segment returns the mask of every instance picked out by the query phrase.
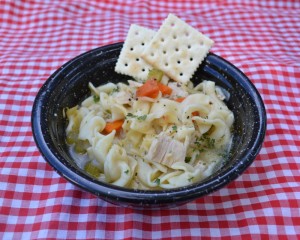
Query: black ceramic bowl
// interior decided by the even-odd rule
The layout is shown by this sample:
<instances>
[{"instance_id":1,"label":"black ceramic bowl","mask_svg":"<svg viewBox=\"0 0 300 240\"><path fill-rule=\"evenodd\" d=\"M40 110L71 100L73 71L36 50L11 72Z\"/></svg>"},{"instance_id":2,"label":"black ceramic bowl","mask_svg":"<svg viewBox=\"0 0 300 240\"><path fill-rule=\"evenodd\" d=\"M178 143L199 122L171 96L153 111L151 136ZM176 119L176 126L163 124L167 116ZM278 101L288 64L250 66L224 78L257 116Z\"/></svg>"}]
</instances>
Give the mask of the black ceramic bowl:
<instances>
[{"instance_id":1,"label":"black ceramic bowl","mask_svg":"<svg viewBox=\"0 0 300 240\"><path fill-rule=\"evenodd\" d=\"M162 191L136 190L124 188L104 183L92 178L77 166L69 153L65 138L66 120L63 116L63 108L72 107L80 102L90 94L88 83L92 82L96 86L109 82L127 81L130 77L118 74L113 70L122 46L122 42L95 49L81 55L66 63L47 80L40 90L35 100L32 113L32 124L33 134L37 145L43 156L52 167L67 180L83 189L92 193L109 202L120 205L138 207L173 207L206 195L222 187L235 179L253 162L261 147L264 139L266 128L266 115L264 105L258 92L254 86L244 74L231 64L220 57L210 53L194 75L193 82L197 84L204 79L213 80L218 85L226 89L231 95L227 103L228 107L233 111L235 118L232 149L229 160L215 173L201 182L184 187Z\"/></svg>"}]
</instances>

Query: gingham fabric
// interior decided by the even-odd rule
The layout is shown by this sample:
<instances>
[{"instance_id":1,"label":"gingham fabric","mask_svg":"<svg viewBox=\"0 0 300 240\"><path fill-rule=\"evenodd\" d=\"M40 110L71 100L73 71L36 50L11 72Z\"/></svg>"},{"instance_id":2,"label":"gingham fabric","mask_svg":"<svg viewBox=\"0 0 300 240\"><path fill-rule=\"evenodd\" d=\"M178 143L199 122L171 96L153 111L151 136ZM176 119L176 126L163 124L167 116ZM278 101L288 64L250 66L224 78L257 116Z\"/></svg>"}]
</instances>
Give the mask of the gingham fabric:
<instances>
[{"instance_id":1,"label":"gingham fabric","mask_svg":"<svg viewBox=\"0 0 300 240\"><path fill-rule=\"evenodd\" d=\"M217 1L117 0L111 1L81 0L30 0L0 0L0 239L229 239L298 239L300 235L300 60L300 1ZM39 152L33 140L31 128L31 112L34 99L39 89L49 76L65 62L88 50L112 43L123 41L131 23L136 23L156 30L168 13L173 13L216 41L212 51L230 61L239 68L250 78L261 94L267 110L268 124L266 138L260 153L252 165L237 179L222 189L207 196L176 208L160 210L136 210L112 205L76 187L57 174L45 161Z\"/></svg>"}]
</instances>

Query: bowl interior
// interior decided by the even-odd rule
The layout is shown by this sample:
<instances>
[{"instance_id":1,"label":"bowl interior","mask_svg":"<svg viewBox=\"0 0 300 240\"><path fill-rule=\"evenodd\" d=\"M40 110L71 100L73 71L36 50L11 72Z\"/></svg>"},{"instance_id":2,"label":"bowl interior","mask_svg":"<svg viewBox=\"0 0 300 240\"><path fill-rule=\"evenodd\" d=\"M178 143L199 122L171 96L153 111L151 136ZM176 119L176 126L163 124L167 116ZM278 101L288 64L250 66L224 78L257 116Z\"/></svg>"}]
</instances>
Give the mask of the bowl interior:
<instances>
[{"instance_id":1,"label":"bowl interior","mask_svg":"<svg viewBox=\"0 0 300 240\"><path fill-rule=\"evenodd\" d=\"M110 190L114 189L116 194L125 193L124 199L128 199L132 192L139 193L138 198L142 199L143 195L151 191L140 191L121 188L99 182L83 172L75 163L70 154L65 139L66 120L63 115L63 110L68 107L72 107L91 94L87 84L91 82L96 86L109 82L124 82L131 78L127 76L118 74L113 70L122 46L122 42L92 50L75 58L61 67L48 79L41 89L35 101L32 116L32 124L34 136L38 146L45 159L62 175L70 181L97 195L101 195L108 200L115 194ZM195 186L184 187L185 192L198 186L197 192L192 192L190 198L198 197L218 189L240 175L252 162L259 151L265 134L266 116L263 103L256 89L243 73L222 58L210 53L195 73L192 81L196 84L204 80L212 80L225 89L230 93L230 97L226 104L233 111L235 118L232 149L229 157L222 167L211 176ZM182 188L158 192L155 194L174 193L182 191ZM101 190L95 185L102 186ZM108 195L102 192L111 192ZM156 202L160 201L156 197Z\"/></svg>"}]
</instances>

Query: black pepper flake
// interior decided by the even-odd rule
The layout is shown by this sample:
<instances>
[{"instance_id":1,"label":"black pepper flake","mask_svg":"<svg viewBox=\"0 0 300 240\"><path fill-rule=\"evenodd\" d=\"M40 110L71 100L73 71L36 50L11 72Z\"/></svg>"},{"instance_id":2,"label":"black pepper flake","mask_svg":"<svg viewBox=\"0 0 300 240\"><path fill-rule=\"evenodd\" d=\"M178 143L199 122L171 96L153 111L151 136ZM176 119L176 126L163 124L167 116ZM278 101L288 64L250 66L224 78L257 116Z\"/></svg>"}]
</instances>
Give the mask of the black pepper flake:
<instances>
[{"instance_id":1,"label":"black pepper flake","mask_svg":"<svg viewBox=\"0 0 300 240\"><path fill-rule=\"evenodd\" d=\"M189 117L191 116L187 116L187 119L191 118Z\"/></svg>"},{"instance_id":2,"label":"black pepper flake","mask_svg":"<svg viewBox=\"0 0 300 240\"><path fill-rule=\"evenodd\" d=\"M209 104L212 105L213 104L210 100Z\"/></svg>"},{"instance_id":3,"label":"black pepper flake","mask_svg":"<svg viewBox=\"0 0 300 240\"><path fill-rule=\"evenodd\" d=\"M131 101L133 99L130 98L127 100Z\"/></svg>"}]
</instances>

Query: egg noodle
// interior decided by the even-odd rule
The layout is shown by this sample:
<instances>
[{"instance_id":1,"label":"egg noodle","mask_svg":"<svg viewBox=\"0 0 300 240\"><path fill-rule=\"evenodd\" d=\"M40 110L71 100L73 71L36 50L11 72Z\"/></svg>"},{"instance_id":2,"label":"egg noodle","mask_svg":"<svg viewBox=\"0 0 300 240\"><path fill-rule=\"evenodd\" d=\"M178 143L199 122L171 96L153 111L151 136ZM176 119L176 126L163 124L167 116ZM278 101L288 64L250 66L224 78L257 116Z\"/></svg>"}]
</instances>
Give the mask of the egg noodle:
<instances>
[{"instance_id":1,"label":"egg noodle","mask_svg":"<svg viewBox=\"0 0 300 240\"><path fill-rule=\"evenodd\" d=\"M78 165L94 177L105 182L120 186L136 189L169 189L183 186L200 181L211 175L220 164L228 152L231 139L231 130L234 120L234 116L223 101L225 96L222 90L211 81L204 81L195 87L190 83L186 85L171 81L160 84L172 90L166 92L160 90L156 96L139 96L139 92L145 84L129 80L128 84L122 83L108 83L95 88L90 82L89 87L92 94L79 105L66 110L68 125L66 129L67 141Z\"/></svg>"}]
</instances>

